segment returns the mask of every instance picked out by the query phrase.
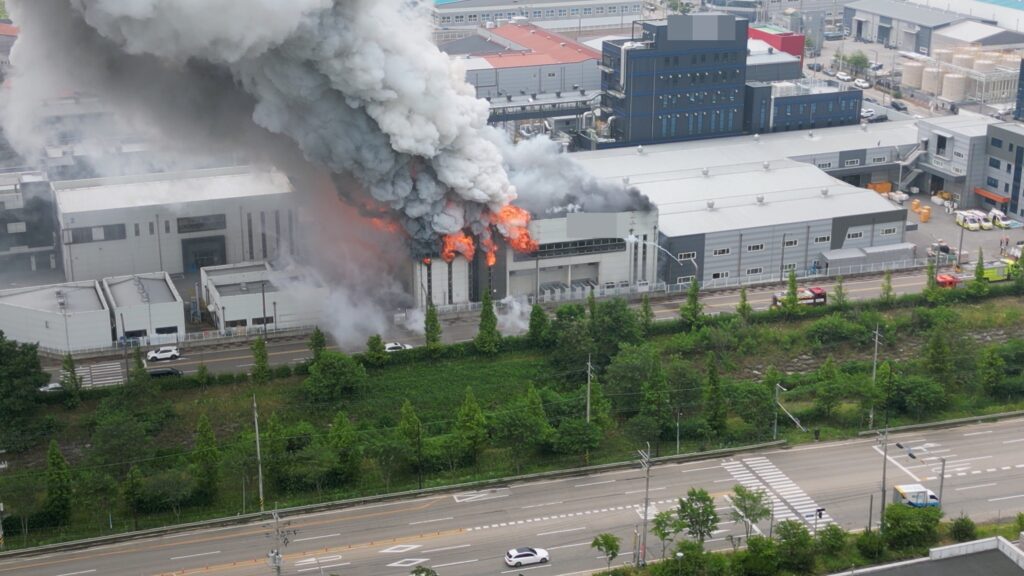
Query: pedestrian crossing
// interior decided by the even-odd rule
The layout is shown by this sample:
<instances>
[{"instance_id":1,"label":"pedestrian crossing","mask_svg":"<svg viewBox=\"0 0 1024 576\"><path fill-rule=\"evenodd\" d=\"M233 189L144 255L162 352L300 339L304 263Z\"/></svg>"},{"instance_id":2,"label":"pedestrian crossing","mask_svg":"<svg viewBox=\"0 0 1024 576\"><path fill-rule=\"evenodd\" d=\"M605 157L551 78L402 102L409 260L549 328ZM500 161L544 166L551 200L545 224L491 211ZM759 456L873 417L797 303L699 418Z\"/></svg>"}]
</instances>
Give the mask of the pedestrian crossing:
<instances>
[{"instance_id":1,"label":"pedestrian crossing","mask_svg":"<svg viewBox=\"0 0 1024 576\"><path fill-rule=\"evenodd\" d=\"M797 520L814 527L818 505L794 482L765 457L752 457L737 461L724 462L723 466L738 483L751 490L762 490L770 496L774 523L789 520ZM835 522L826 512L816 523L819 528Z\"/></svg>"},{"instance_id":2,"label":"pedestrian crossing","mask_svg":"<svg viewBox=\"0 0 1024 576\"><path fill-rule=\"evenodd\" d=\"M122 384L124 380L123 364L119 362L107 362L87 365L78 365L75 369L76 374L81 378L83 388L88 388L109 386ZM65 371L61 370L61 377L63 377Z\"/></svg>"}]
</instances>

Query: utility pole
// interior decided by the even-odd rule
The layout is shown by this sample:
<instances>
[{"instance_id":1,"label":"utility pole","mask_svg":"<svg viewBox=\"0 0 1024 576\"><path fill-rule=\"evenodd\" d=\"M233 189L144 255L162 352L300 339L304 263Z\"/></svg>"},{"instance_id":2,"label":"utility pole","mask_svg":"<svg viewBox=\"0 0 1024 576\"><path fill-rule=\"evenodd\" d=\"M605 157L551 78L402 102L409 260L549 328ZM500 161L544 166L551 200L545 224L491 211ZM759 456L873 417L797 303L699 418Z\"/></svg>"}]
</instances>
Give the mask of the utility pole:
<instances>
[{"instance_id":1,"label":"utility pole","mask_svg":"<svg viewBox=\"0 0 1024 576\"><path fill-rule=\"evenodd\" d=\"M258 479L259 501L260 512L264 512L264 499L263 484L262 465L260 445L260 437L258 425L258 414L255 394L253 394L253 409L256 443L258 470Z\"/></svg>"},{"instance_id":2,"label":"utility pole","mask_svg":"<svg viewBox=\"0 0 1024 576\"><path fill-rule=\"evenodd\" d=\"M773 437L773 441L777 440L778 426L778 417L779 395L780 387L777 382L775 383L774 392L775 399L774 406Z\"/></svg>"},{"instance_id":3,"label":"utility pole","mask_svg":"<svg viewBox=\"0 0 1024 576\"><path fill-rule=\"evenodd\" d=\"M3 502L0 502L0 551L5 550L5 543L3 529L3 523L4 507Z\"/></svg>"},{"instance_id":4,"label":"utility pole","mask_svg":"<svg viewBox=\"0 0 1024 576\"><path fill-rule=\"evenodd\" d=\"M880 514L880 531L884 531L884 520L887 491L886 484L888 440L887 442L888 432L888 407L886 407L885 416L885 427L883 435L881 437L883 444L883 465L881 491Z\"/></svg>"},{"instance_id":5,"label":"utility pole","mask_svg":"<svg viewBox=\"0 0 1024 576\"><path fill-rule=\"evenodd\" d=\"M946 466L946 457L940 457L942 463L940 475L939 503L940 512L944 504L943 497L944 482ZM0 504L0 518L2 518L2 504ZM0 543L2 543L2 530L0 530Z\"/></svg>"},{"instance_id":6,"label":"utility pole","mask_svg":"<svg viewBox=\"0 0 1024 576\"><path fill-rule=\"evenodd\" d=\"M646 566L646 547L647 527L649 504L649 492L650 470L651 465L650 456L651 452L649 442L646 442L647 450L638 450L641 460L641 465L645 471L645 481L643 525L643 529L640 538L640 550L637 556L637 567Z\"/></svg>"},{"instance_id":7,"label":"utility pole","mask_svg":"<svg viewBox=\"0 0 1024 576\"><path fill-rule=\"evenodd\" d=\"M266 339L267 328L266 327L266 321L267 317L266 312L266 308L265 287L266 281L261 281L261 288L262 310L262 317L261 321L263 330L264 340Z\"/></svg>"},{"instance_id":8,"label":"utility pole","mask_svg":"<svg viewBox=\"0 0 1024 576\"><path fill-rule=\"evenodd\" d=\"M681 411L677 409L676 434L676 454L678 455L680 452L680 425Z\"/></svg>"},{"instance_id":9,"label":"utility pole","mask_svg":"<svg viewBox=\"0 0 1024 576\"><path fill-rule=\"evenodd\" d=\"M591 390L592 370L591 357L588 353L587 370L587 382L586 405L586 421L589 425L591 418Z\"/></svg>"},{"instance_id":10,"label":"utility pole","mask_svg":"<svg viewBox=\"0 0 1024 576\"><path fill-rule=\"evenodd\" d=\"M876 385L877 363L879 339L880 337L879 326L876 322L876 327L873 334L874 338L874 348L872 374L872 389L874 390ZM869 412L869 430L873 429L874 411L874 400L872 395L872 401Z\"/></svg>"}]
</instances>

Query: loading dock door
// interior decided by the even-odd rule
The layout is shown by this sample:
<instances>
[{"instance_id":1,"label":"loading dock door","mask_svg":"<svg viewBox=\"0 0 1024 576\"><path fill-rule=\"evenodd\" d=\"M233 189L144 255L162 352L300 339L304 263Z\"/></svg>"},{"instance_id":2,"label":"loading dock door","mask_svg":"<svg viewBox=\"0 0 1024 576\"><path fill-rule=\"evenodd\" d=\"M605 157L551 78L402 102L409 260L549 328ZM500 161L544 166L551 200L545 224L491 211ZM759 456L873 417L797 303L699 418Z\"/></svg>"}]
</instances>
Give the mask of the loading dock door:
<instances>
[{"instance_id":1,"label":"loading dock door","mask_svg":"<svg viewBox=\"0 0 1024 576\"><path fill-rule=\"evenodd\" d=\"M182 239L183 269L185 273L196 273L201 267L227 264L226 255L226 244L224 236L214 236L212 237Z\"/></svg>"}]
</instances>

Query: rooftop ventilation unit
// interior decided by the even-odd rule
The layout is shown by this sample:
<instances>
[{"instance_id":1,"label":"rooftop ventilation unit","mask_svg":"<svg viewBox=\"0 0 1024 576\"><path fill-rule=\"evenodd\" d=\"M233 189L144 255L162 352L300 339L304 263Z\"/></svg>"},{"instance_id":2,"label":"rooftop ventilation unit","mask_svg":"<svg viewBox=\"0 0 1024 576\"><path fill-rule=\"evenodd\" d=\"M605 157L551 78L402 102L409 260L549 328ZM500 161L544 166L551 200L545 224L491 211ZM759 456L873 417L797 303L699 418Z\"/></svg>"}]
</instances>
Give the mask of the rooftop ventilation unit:
<instances>
[{"instance_id":1,"label":"rooftop ventilation unit","mask_svg":"<svg viewBox=\"0 0 1024 576\"><path fill-rule=\"evenodd\" d=\"M757 133L756 132L753 136L755 142L759 142L760 138L760 135Z\"/></svg>"},{"instance_id":2,"label":"rooftop ventilation unit","mask_svg":"<svg viewBox=\"0 0 1024 576\"><path fill-rule=\"evenodd\" d=\"M765 171L769 171L770 169L770 164L768 161L764 161L762 164L762 166Z\"/></svg>"},{"instance_id":3,"label":"rooftop ventilation unit","mask_svg":"<svg viewBox=\"0 0 1024 576\"><path fill-rule=\"evenodd\" d=\"M829 188L825 187L820 190L820 193L823 198L827 198L829 194Z\"/></svg>"},{"instance_id":4,"label":"rooftop ventilation unit","mask_svg":"<svg viewBox=\"0 0 1024 576\"><path fill-rule=\"evenodd\" d=\"M239 290L245 292L248 290L247 284L245 282L241 282L239 286Z\"/></svg>"},{"instance_id":5,"label":"rooftop ventilation unit","mask_svg":"<svg viewBox=\"0 0 1024 576\"><path fill-rule=\"evenodd\" d=\"M639 153L641 156L644 152L644 149L642 145L638 145L636 150L638 155Z\"/></svg>"},{"instance_id":6,"label":"rooftop ventilation unit","mask_svg":"<svg viewBox=\"0 0 1024 576\"><path fill-rule=\"evenodd\" d=\"M757 195L756 197L756 201L758 205L763 205L765 201L765 199L764 195Z\"/></svg>"},{"instance_id":7,"label":"rooftop ventilation unit","mask_svg":"<svg viewBox=\"0 0 1024 576\"><path fill-rule=\"evenodd\" d=\"M712 200L710 200L706 202L707 208L709 211L713 211L715 206L715 202Z\"/></svg>"},{"instance_id":8,"label":"rooftop ventilation unit","mask_svg":"<svg viewBox=\"0 0 1024 576\"><path fill-rule=\"evenodd\" d=\"M709 168L705 167L701 169L701 172L704 177L708 177L710 173L710 172Z\"/></svg>"}]
</instances>

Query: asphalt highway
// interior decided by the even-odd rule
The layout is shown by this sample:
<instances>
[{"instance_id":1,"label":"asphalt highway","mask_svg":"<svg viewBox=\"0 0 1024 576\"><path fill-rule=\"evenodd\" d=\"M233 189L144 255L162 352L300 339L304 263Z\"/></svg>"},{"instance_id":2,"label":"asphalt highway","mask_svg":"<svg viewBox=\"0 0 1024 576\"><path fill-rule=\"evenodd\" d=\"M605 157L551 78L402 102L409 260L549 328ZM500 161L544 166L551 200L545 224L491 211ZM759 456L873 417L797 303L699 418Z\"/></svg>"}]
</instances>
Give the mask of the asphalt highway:
<instances>
[{"instance_id":1,"label":"asphalt highway","mask_svg":"<svg viewBox=\"0 0 1024 576\"><path fill-rule=\"evenodd\" d=\"M622 538L622 553L613 565L633 561L643 513L644 472L637 468L569 478L517 483L492 489L401 500L281 519L278 528L287 533L288 545L278 544L273 522L194 531L83 550L0 561L0 576L126 576L216 574L239 576L272 574L266 555L273 548L281 549L282 575L335 574L370 576L400 576L419 564L432 567L444 576L475 576L483 574L528 574L554 576L589 573L605 568L605 559L589 545L597 533L610 532ZM864 439L800 446L678 464L664 464L651 468L649 519L658 511L672 509L690 487L702 487L714 496L721 524L706 546L718 550L742 545L743 525L732 520L729 494L736 483L767 490L773 500L773 520L796 519L812 530L834 521L847 529L860 530L868 524L869 506L878 518L883 460L878 438ZM941 459L947 460L943 494L946 516L968 515L977 521L1011 517L1024 507L1024 418L949 429L890 434L887 467L888 498L893 484L921 483L939 493ZM507 549L524 546L545 547L551 554L548 564L509 569L501 559ZM661 545L653 535L647 535L647 560L661 558ZM772 522L764 520L755 530L768 533ZM914 459L895 446L897 441L915 453ZM813 512L824 507L821 521Z\"/></svg>"},{"instance_id":2,"label":"asphalt highway","mask_svg":"<svg viewBox=\"0 0 1024 576\"><path fill-rule=\"evenodd\" d=\"M194 373L200 364L205 364L211 373L247 371L252 365L252 355L247 345L239 345L234 348L222 349L184 348L182 357L174 361L153 362L152 366L165 366L177 368L186 374ZM268 355L272 365L301 362L311 356L305 341L274 341L272 336L268 343ZM442 319L442 339L449 343L468 341L475 336L479 320L477 313ZM124 364L115 360L91 361L79 362L79 373L87 372L92 367L97 385L119 383ZM881 292L882 276L876 276L844 280L844 288L850 300L877 298ZM739 290L706 292L701 298L705 313L711 314L734 311L739 301ZM923 270L894 274L892 280L893 291L896 295L918 292L924 288L925 276ZM664 320L677 317L680 304L685 300L685 294L651 303L657 319ZM768 288L748 288L748 301L755 310L768 309L772 294L784 288L773 286ZM416 346L424 344L423 336L394 325L391 331L384 335L384 341L399 341ZM800 285L825 287L831 297L834 293L834 281ZM59 381L59 367L48 366L54 382ZM346 352L362 352L363 346L346 348ZM103 380L100 374L108 374L107 380ZM525 326L528 320L524 318L521 324Z\"/></svg>"}]
</instances>

